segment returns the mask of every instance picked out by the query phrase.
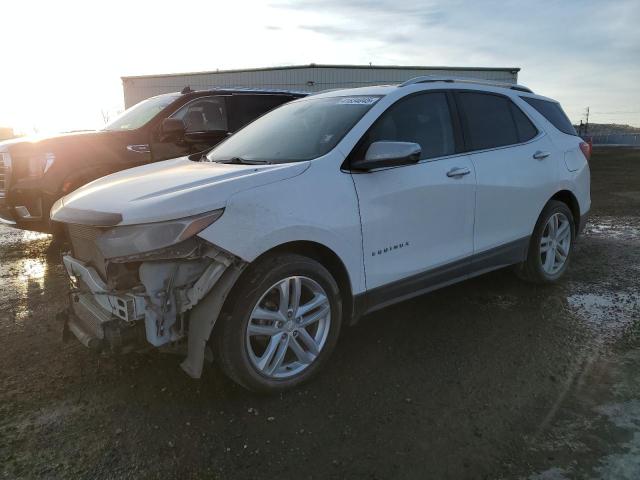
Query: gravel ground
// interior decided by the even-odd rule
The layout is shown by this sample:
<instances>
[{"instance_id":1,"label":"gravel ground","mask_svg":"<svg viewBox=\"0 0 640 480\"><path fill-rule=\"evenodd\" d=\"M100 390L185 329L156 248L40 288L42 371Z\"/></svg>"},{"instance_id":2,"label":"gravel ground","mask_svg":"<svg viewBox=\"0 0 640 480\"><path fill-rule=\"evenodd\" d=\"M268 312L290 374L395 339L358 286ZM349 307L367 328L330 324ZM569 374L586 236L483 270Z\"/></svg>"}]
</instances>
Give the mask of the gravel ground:
<instances>
[{"instance_id":1,"label":"gravel ground","mask_svg":"<svg viewBox=\"0 0 640 480\"><path fill-rule=\"evenodd\" d=\"M370 478L493 478L557 479L574 478L640 478L640 150L599 150L592 161L593 205L591 221L575 252L567 280L553 287L537 287L521 283L506 269L377 312L346 331L324 374L303 388L274 398L252 395L228 381L215 366L208 366L201 381L190 380L178 367L179 357L154 353L113 358L96 356L76 342L63 344L56 315L65 305L67 288L58 253L50 253L48 236L0 228L0 478L224 478Z\"/></svg>"}]
</instances>

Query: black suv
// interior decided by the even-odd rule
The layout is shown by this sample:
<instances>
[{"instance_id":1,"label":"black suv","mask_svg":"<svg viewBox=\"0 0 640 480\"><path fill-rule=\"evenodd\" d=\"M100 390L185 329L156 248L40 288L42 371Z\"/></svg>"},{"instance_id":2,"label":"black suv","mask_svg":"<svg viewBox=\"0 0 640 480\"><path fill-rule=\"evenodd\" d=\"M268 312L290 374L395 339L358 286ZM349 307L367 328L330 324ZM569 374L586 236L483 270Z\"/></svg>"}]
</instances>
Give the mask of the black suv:
<instances>
[{"instance_id":1,"label":"black suv","mask_svg":"<svg viewBox=\"0 0 640 480\"><path fill-rule=\"evenodd\" d=\"M87 183L108 174L147 163L193 154L207 150L246 124L270 110L293 99L303 97L304 93L272 90L224 89L193 91L187 87L182 92L160 95L140 102L109 123L104 130L63 134L38 140L18 139L0 143L0 221L24 229L53 233L55 227L49 222L49 210L56 200Z\"/></svg>"}]
</instances>

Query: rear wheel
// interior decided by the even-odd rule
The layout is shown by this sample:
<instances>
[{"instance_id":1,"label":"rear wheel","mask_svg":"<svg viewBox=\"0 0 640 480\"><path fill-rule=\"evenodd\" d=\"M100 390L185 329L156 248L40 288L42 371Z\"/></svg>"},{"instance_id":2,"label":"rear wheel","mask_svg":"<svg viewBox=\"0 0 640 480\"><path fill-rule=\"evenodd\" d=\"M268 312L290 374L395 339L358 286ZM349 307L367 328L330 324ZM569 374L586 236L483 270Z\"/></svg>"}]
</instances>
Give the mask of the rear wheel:
<instances>
[{"instance_id":1,"label":"rear wheel","mask_svg":"<svg viewBox=\"0 0 640 480\"><path fill-rule=\"evenodd\" d=\"M222 369L229 377L249 390L264 392L275 392L294 387L316 374L329 357L335 346L341 326L342 306L337 284L329 272L319 263L313 259L295 254L280 254L263 259L249 269L238 284L223 311L213 335L214 350Z\"/></svg>"},{"instance_id":2,"label":"rear wheel","mask_svg":"<svg viewBox=\"0 0 640 480\"><path fill-rule=\"evenodd\" d=\"M526 261L517 267L517 272L522 279L537 283L554 283L562 277L568 267L573 247L573 241L575 237L575 222L571 211L566 204L552 199L545 207L538 220L531 238Z\"/></svg>"}]
</instances>

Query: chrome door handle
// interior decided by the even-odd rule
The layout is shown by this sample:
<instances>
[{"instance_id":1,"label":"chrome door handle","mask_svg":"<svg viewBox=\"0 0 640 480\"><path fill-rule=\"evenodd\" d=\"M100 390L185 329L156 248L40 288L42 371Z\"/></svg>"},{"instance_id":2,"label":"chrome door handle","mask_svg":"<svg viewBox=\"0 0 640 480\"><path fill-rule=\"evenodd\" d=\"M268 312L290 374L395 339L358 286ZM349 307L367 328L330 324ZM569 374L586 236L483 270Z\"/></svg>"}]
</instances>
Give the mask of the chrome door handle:
<instances>
[{"instance_id":1,"label":"chrome door handle","mask_svg":"<svg viewBox=\"0 0 640 480\"><path fill-rule=\"evenodd\" d=\"M470 170L467 168L462 168L456 167L454 168L453 168L447 172L447 176L451 178L459 178L466 175L470 174Z\"/></svg>"},{"instance_id":2,"label":"chrome door handle","mask_svg":"<svg viewBox=\"0 0 640 480\"><path fill-rule=\"evenodd\" d=\"M549 155L550 157L550 152L537 151L533 154L533 158L539 160L541 160L547 158Z\"/></svg>"},{"instance_id":3,"label":"chrome door handle","mask_svg":"<svg viewBox=\"0 0 640 480\"><path fill-rule=\"evenodd\" d=\"M149 144L137 144L133 145L129 145L125 148L129 151L136 153L150 153L150 148Z\"/></svg>"}]
</instances>

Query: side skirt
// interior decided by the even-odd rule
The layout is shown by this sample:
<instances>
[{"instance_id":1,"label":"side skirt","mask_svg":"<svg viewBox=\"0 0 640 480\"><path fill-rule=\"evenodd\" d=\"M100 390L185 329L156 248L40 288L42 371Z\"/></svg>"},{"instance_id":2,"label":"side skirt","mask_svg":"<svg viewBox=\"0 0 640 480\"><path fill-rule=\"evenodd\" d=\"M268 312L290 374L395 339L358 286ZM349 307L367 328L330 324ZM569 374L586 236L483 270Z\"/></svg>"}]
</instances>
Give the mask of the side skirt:
<instances>
[{"instance_id":1,"label":"side skirt","mask_svg":"<svg viewBox=\"0 0 640 480\"><path fill-rule=\"evenodd\" d=\"M375 288L355 296L354 301L354 310L351 324L355 324L362 316L391 305L432 291L491 271L522 262L526 259L530 238L528 236L454 262L387 284Z\"/></svg>"}]
</instances>

